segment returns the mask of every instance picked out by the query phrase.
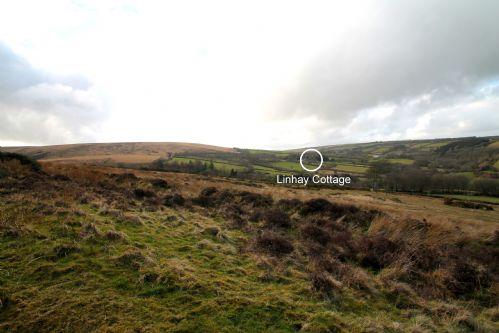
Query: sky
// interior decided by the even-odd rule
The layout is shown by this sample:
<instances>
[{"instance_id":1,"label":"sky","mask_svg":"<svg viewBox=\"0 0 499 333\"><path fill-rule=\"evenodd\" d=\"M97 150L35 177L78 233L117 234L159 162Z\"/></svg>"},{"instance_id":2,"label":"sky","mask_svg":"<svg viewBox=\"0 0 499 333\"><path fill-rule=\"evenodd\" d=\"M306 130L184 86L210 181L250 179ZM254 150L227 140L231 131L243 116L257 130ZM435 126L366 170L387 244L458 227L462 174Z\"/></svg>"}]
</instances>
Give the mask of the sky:
<instances>
[{"instance_id":1,"label":"sky","mask_svg":"<svg viewBox=\"0 0 499 333\"><path fill-rule=\"evenodd\" d=\"M231 147L281 149L334 144L390 140L499 135L499 0L462 1L458 0L274 1L189 1L84 1L0 1L0 145L37 145L94 142L170 141L201 143Z\"/></svg>"}]
</instances>

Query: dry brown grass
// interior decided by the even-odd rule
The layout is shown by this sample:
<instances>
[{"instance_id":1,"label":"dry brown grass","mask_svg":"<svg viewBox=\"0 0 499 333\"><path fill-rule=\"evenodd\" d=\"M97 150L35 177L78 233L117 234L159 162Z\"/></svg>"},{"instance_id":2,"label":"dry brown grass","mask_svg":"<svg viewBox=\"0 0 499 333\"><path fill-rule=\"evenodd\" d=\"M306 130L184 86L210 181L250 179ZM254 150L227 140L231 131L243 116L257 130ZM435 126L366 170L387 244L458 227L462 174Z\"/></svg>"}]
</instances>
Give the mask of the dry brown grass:
<instances>
[{"instance_id":1,"label":"dry brown grass","mask_svg":"<svg viewBox=\"0 0 499 333\"><path fill-rule=\"evenodd\" d=\"M147 163L159 158L164 158L174 153L197 152L234 152L233 148L229 148L191 143L167 142L137 142L135 143L107 143L77 144L46 146L6 147L2 150L33 156L32 155L42 156L41 160L49 161L68 162L100 162L108 160L117 163Z\"/></svg>"},{"instance_id":2,"label":"dry brown grass","mask_svg":"<svg viewBox=\"0 0 499 333\"><path fill-rule=\"evenodd\" d=\"M396 219L412 219L425 220L429 223L452 229L469 237L479 239L490 236L498 228L499 214L499 209L492 211L484 211L448 206L443 203L443 199L415 195L380 193L364 191L317 189L309 190L301 188L291 188L283 186L275 186L268 184L233 180L224 178L178 173L143 171L104 167L84 167L90 170L99 170L104 173L124 173L131 172L141 178L158 178L165 179L172 187L181 188L185 197L196 197L205 187L215 187L221 190L227 189L241 191L249 191L266 195L272 195L275 201L282 199L298 199L304 201L314 198L324 198L340 204L349 204L353 202L358 207L369 209L379 210Z\"/></svg>"},{"instance_id":3,"label":"dry brown grass","mask_svg":"<svg viewBox=\"0 0 499 333\"><path fill-rule=\"evenodd\" d=\"M43 163L45 174L34 180L24 179L6 180L7 197L12 201L38 203L31 210L42 216L56 216L61 223L53 226L57 235L67 235L68 239L52 248L50 254L60 260L82 255L84 242L105 242L106 251L121 246L127 248L113 256L109 262L119 269L130 269L140 277L144 284L170 280L175 285L188 285L197 290L205 290L206 283L181 263L175 263L175 256L184 251L209 253L208 259L220 255L237 255L253 258L266 272L256 280L281 284L294 278L304 279L314 296L326 300L343 300L350 295L371 305L379 302L393 305L400 310L414 311L436 318L438 311L445 311L432 304L455 303L457 310L449 314L449 320L459 326L476 328L478 310L493 307L498 285L493 273L498 269L494 260L497 225L492 219L497 212L475 212L476 216L461 218L459 207L445 207L439 199L381 194L356 191L306 190L193 175L50 163ZM156 238L156 233L177 220L186 232L169 260L173 266L166 272L160 261L166 239ZM17 229L20 235L30 231L0 210L0 231ZM135 239L146 230L152 232L150 239L158 242L159 253L146 246L138 246ZM431 327L432 323L422 317L414 325L415 330ZM82 217L78 232L72 235L72 225L75 216ZM181 195L185 200L182 205L170 203L174 195ZM164 179L169 186L154 186L150 179ZM472 307L472 316L463 315L465 307ZM429 201L435 205L435 215L426 205ZM181 235L172 229L168 237L175 238ZM16 217L30 211L15 210ZM118 232L121 227L130 232L126 235ZM197 217L194 222L190 218L194 213ZM79 215L81 207L88 210ZM180 213L188 218L175 217Z\"/></svg>"}]
</instances>

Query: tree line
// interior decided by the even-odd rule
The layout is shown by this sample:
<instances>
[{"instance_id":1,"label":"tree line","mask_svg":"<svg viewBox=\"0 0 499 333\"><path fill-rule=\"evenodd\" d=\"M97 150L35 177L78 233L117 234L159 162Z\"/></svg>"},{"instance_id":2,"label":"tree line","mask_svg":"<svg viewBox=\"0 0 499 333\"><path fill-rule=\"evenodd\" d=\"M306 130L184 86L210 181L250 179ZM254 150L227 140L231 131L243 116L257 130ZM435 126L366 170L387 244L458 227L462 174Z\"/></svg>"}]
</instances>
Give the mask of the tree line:
<instances>
[{"instance_id":1,"label":"tree line","mask_svg":"<svg viewBox=\"0 0 499 333\"><path fill-rule=\"evenodd\" d=\"M424 193L470 193L491 196L499 196L499 180L491 178L479 178L471 179L463 175L451 174L443 173L433 169L421 169L416 166L412 166L392 164L384 161L376 161L371 164L367 174L367 179L369 187L374 190L381 190Z\"/></svg>"}]
</instances>

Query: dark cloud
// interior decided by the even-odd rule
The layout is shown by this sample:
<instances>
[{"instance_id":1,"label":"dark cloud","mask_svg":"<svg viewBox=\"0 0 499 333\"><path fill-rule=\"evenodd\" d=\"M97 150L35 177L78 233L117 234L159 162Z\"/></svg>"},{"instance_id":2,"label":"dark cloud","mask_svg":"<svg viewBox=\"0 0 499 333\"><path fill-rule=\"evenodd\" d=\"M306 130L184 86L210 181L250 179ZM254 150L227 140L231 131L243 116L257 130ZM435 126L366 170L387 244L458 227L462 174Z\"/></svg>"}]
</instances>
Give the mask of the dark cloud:
<instances>
[{"instance_id":1,"label":"dark cloud","mask_svg":"<svg viewBox=\"0 0 499 333\"><path fill-rule=\"evenodd\" d=\"M363 117L370 109L382 106L391 106L395 110L383 123L378 133L382 133L384 127L389 132L403 131L409 127L415 126L418 118L430 111L452 106L472 98L478 98L477 89L484 87L499 76L499 1L460 1L456 0L434 1L419 1L376 1L368 23L364 26L349 30L328 50L315 59L300 76L294 87L285 91L279 99L276 116L299 117L314 115L325 122L336 133ZM455 112L465 112L462 108L455 107ZM488 110L498 113L498 108ZM495 123L497 131L499 131L499 123ZM497 94L497 89L488 93ZM351 133L354 138L359 133ZM476 133L481 134L479 126Z\"/></svg>"},{"instance_id":2,"label":"dark cloud","mask_svg":"<svg viewBox=\"0 0 499 333\"><path fill-rule=\"evenodd\" d=\"M35 68L5 45L0 42L0 140L25 142L32 144L39 144L69 142L91 139L93 127L105 116L103 104L93 91L89 82L84 78L76 76L55 76Z\"/></svg>"}]
</instances>

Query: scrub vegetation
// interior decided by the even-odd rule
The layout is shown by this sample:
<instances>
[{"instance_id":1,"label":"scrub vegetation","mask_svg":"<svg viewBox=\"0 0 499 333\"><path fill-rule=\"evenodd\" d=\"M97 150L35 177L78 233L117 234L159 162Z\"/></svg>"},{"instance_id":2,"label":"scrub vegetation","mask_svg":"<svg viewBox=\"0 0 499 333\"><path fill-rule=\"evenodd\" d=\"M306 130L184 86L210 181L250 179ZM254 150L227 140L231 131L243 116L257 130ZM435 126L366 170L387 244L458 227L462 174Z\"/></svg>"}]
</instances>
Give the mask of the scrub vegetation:
<instances>
[{"instance_id":1,"label":"scrub vegetation","mask_svg":"<svg viewBox=\"0 0 499 333\"><path fill-rule=\"evenodd\" d=\"M278 187L264 183L207 175L145 171L97 166L34 162L18 155L2 155L0 185L0 331L53 332L123 331L128 332L353 332L389 331L394 332L494 332L498 330L498 299L499 216L497 210L470 210L444 204L444 199L350 191L312 190ZM428 204L435 208L428 213Z\"/></svg>"}]
</instances>

